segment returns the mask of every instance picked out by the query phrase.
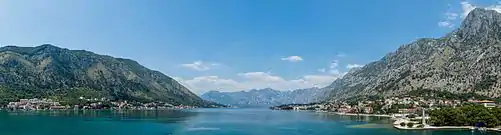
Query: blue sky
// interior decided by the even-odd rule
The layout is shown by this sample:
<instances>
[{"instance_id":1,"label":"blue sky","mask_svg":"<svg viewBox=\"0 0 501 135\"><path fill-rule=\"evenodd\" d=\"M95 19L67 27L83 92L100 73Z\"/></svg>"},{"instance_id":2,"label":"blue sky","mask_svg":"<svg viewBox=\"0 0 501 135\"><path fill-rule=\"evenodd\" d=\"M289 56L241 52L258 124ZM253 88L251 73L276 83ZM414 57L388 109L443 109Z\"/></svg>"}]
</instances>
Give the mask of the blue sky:
<instances>
[{"instance_id":1,"label":"blue sky","mask_svg":"<svg viewBox=\"0 0 501 135\"><path fill-rule=\"evenodd\" d=\"M83 49L102 54L133 59L149 68L157 70L175 78L193 91L199 94L209 90L233 91L269 87L281 90L312 87L323 87L340 77L352 67L360 66L381 58L386 54L395 50L401 45L409 43L418 38L427 37L439 37L457 28L463 16L476 7L480 7L498 10L501 6L497 0L471 0L467 1L449 0L418 0L410 1L394 0L376 1L368 0L364 1L318 0L313 1L299 0L168 0L151 0L147 1L131 0L54 0L50 1L42 0L23 1L15 0L2 0L0 4L0 45L34 46L47 43L70 49Z\"/></svg>"}]
</instances>

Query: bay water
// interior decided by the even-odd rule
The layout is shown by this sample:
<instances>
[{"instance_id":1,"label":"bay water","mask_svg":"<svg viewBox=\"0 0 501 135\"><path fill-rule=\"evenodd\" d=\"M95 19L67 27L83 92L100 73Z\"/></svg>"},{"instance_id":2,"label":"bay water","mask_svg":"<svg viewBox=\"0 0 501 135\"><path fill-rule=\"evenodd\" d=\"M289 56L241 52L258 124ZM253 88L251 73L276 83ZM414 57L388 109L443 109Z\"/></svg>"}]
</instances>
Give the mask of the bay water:
<instances>
[{"instance_id":1,"label":"bay water","mask_svg":"<svg viewBox=\"0 0 501 135\"><path fill-rule=\"evenodd\" d=\"M358 116L343 116L330 113L318 112L292 111L283 111L263 109L193 109L191 110L136 111L116 111L110 110L94 111L90 110L82 111L4 111L0 112L0 135L463 135L498 134L500 133L488 132L484 133L478 132L472 132L468 130L438 130L404 131L395 129L391 127L391 122L390 118Z\"/></svg>"}]
</instances>

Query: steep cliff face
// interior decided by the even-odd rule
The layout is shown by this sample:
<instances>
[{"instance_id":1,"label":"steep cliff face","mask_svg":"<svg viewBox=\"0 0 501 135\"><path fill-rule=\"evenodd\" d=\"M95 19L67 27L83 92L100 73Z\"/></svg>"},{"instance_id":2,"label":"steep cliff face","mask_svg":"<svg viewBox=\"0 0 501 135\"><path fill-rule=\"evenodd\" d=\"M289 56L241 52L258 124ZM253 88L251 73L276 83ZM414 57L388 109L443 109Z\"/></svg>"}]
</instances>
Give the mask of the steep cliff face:
<instances>
[{"instance_id":1,"label":"steep cliff face","mask_svg":"<svg viewBox=\"0 0 501 135\"><path fill-rule=\"evenodd\" d=\"M439 39L419 39L412 43L402 46L396 51L388 54L378 61L373 62L366 65L360 69L352 71L325 88L323 88L331 92L329 100L336 100L359 96L393 96L407 93L414 90L430 89L440 91L445 91L453 93L474 93L494 98L501 97L501 14L495 11L477 8L472 11L464 20L461 26L456 30Z\"/></svg>"},{"instance_id":2,"label":"steep cliff face","mask_svg":"<svg viewBox=\"0 0 501 135\"><path fill-rule=\"evenodd\" d=\"M116 100L157 101L162 101L174 104L205 106L211 103L203 100L173 79L157 71L149 70L136 62L128 59L114 58L109 56L99 55L88 51L63 49L52 45L43 45L35 47L24 47L8 46L0 48L0 85L2 89L0 92L0 96L9 99L36 97L49 97L47 96L69 98L78 96L99 97L105 97Z\"/></svg>"}]
</instances>

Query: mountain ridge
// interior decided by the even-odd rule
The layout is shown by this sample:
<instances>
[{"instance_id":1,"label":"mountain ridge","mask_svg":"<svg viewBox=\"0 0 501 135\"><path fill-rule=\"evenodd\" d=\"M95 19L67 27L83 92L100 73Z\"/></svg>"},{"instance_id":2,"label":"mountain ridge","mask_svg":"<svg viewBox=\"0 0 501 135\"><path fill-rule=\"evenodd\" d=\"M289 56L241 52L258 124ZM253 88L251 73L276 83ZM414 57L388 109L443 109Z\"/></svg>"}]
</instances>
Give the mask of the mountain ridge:
<instances>
[{"instance_id":1,"label":"mountain ridge","mask_svg":"<svg viewBox=\"0 0 501 135\"><path fill-rule=\"evenodd\" d=\"M366 96L379 96L383 97L396 96L416 90L428 89L440 91L445 91L453 93L474 93L489 97L496 98L501 97L501 70L499 62L501 58L501 14L495 11L480 8L476 8L467 16L459 28L447 34L443 37L435 39L431 38L423 38L402 46L395 51L388 54L379 60L368 64L357 71L350 72L323 89L330 92L330 97L326 100L342 100L355 97Z\"/></svg>"},{"instance_id":2,"label":"mountain ridge","mask_svg":"<svg viewBox=\"0 0 501 135\"><path fill-rule=\"evenodd\" d=\"M0 86L3 88L0 92L0 97L5 97L11 100L20 98L39 97L74 98L79 94L86 96L100 96L116 100L153 101L161 101L177 105L183 105L206 106L213 103L205 101L190 91L172 78L158 71L151 70L130 59L120 58L115 58L111 56L97 54L89 51L81 50L70 50L65 48L61 48L50 44L45 44L34 47L28 47L6 46L0 48Z\"/></svg>"},{"instance_id":3,"label":"mountain ridge","mask_svg":"<svg viewBox=\"0 0 501 135\"><path fill-rule=\"evenodd\" d=\"M245 107L267 107L284 104L301 103L305 103L316 102L321 100L320 96L323 96L325 91L322 91L318 88L314 88L300 89L289 91L282 91L276 90L269 88L263 89L254 89L245 91L227 92L223 92L211 90L201 95L202 98L206 100L232 106Z\"/></svg>"}]
</instances>

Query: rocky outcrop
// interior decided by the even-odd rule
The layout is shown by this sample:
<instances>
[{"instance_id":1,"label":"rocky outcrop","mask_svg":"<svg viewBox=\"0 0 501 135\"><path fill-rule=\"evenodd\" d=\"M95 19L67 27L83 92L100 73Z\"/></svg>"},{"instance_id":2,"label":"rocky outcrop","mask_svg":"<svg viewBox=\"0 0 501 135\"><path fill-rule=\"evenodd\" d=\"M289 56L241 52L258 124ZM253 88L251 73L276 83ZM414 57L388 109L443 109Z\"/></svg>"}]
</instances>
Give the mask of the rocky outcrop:
<instances>
[{"instance_id":1,"label":"rocky outcrop","mask_svg":"<svg viewBox=\"0 0 501 135\"><path fill-rule=\"evenodd\" d=\"M495 11L478 8L470 12L459 28L441 38L435 39L421 39L406 45L401 46L397 51L388 54L380 60L368 64L356 71L351 71L342 78L335 81L324 89L331 92L329 100L340 100L360 96L380 96L384 97L400 95L415 90L429 89L439 91L445 91L453 93L474 93L485 96L495 98L501 97L501 14Z\"/></svg>"}]
</instances>

